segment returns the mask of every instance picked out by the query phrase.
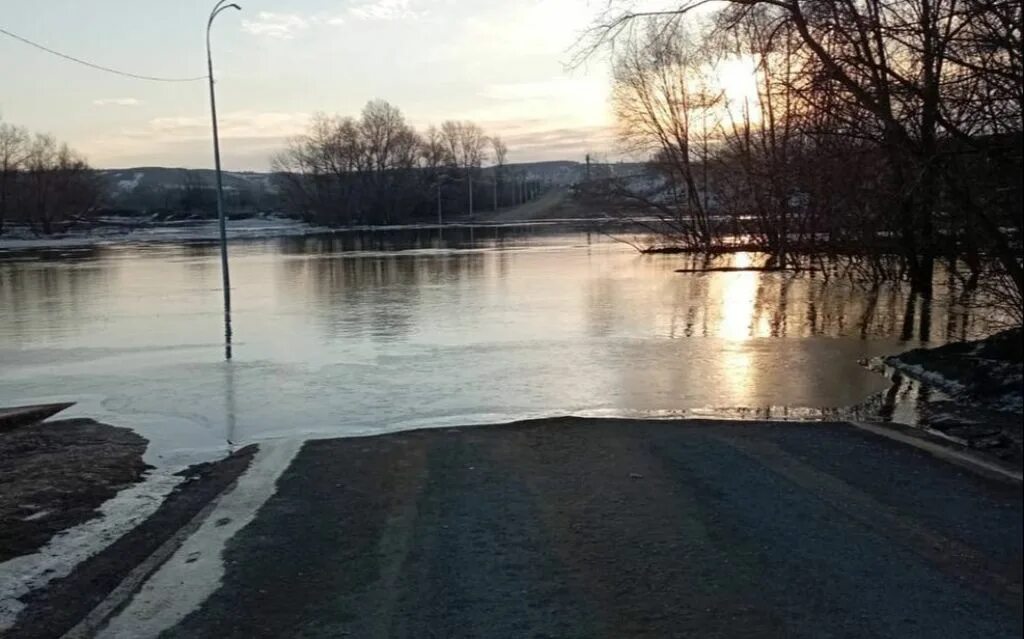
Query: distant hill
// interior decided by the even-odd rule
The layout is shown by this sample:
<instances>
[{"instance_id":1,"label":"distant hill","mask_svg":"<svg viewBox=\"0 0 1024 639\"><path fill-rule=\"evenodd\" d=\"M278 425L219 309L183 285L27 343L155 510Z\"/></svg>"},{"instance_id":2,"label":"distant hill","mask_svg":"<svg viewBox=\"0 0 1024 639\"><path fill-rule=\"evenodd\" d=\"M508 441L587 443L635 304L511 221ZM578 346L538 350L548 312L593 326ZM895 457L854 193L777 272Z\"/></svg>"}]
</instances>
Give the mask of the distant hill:
<instances>
[{"instance_id":1,"label":"distant hill","mask_svg":"<svg viewBox=\"0 0 1024 639\"><path fill-rule=\"evenodd\" d=\"M574 161L546 161L530 163L516 163L506 165L505 170L511 173L561 186L568 186L585 181L587 168L585 163ZM592 163L590 169L592 178L615 176L630 175L641 172L644 165L639 163ZM484 171L489 172L493 170L492 166Z\"/></svg>"},{"instance_id":2,"label":"distant hill","mask_svg":"<svg viewBox=\"0 0 1024 639\"><path fill-rule=\"evenodd\" d=\"M132 193L140 189L158 189L181 190L198 185L207 188L215 188L215 171L211 169L192 169L157 167L138 167L125 169L105 169L98 172L106 182L112 195ZM255 188L274 190L270 173L222 171L222 177L225 189L244 190Z\"/></svg>"},{"instance_id":3,"label":"distant hill","mask_svg":"<svg viewBox=\"0 0 1024 639\"><path fill-rule=\"evenodd\" d=\"M176 210L189 210L209 212L215 209L215 171L211 169L190 169L159 167L136 167L125 169L107 169L97 171L104 182L107 206L114 209L143 211ZM226 204L232 209L270 210L280 208L280 201L270 173L224 171L222 175Z\"/></svg>"},{"instance_id":4,"label":"distant hill","mask_svg":"<svg viewBox=\"0 0 1024 639\"><path fill-rule=\"evenodd\" d=\"M158 167L135 167L122 169L106 169L97 171L105 184L107 206L112 209L143 212L164 211L191 211L209 214L215 211L215 172L211 169L193 169ZM284 207L270 172L252 172L224 171L222 175L228 210L277 211ZM506 175L542 182L557 186L570 186L586 180L587 167L585 163L573 161L546 161L540 162L507 164L504 168ZM641 171L643 165L635 163L593 164L590 168L592 178L631 175ZM494 166L482 170L487 174L494 172Z\"/></svg>"}]
</instances>

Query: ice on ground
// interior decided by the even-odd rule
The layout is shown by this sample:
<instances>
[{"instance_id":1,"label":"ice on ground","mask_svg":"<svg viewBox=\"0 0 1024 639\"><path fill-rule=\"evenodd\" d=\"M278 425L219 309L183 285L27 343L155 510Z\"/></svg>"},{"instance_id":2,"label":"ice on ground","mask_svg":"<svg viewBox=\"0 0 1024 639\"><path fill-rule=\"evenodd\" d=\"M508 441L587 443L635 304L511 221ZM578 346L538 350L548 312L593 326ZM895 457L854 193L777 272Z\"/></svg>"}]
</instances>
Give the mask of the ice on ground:
<instances>
[{"instance_id":1,"label":"ice on ground","mask_svg":"<svg viewBox=\"0 0 1024 639\"><path fill-rule=\"evenodd\" d=\"M55 535L44 547L34 554L20 556L0 564L0 635L12 627L25 605L21 600L26 595L70 574L78 564L102 551L153 514L183 478L167 470L158 469L150 473L144 481L124 490L101 506L99 516Z\"/></svg>"},{"instance_id":2,"label":"ice on ground","mask_svg":"<svg viewBox=\"0 0 1024 639\"><path fill-rule=\"evenodd\" d=\"M888 358L886 363L902 373L922 382L940 389L950 395L957 395L963 392L966 388L960 383L946 377L937 372L926 369L922 366L903 362L896 358Z\"/></svg>"},{"instance_id":3,"label":"ice on ground","mask_svg":"<svg viewBox=\"0 0 1024 639\"><path fill-rule=\"evenodd\" d=\"M134 218L104 218L109 225L48 236L36 236L26 229L11 229L0 237L0 251L45 248L63 248L132 243L205 241L219 240L219 226L216 220L168 222L160 223ZM331 231L327 227L314 226L298 220L276 216L263 216L227 221L227 231L229 239L252 239L309 235Z\"/></svg>"}]
</instances>

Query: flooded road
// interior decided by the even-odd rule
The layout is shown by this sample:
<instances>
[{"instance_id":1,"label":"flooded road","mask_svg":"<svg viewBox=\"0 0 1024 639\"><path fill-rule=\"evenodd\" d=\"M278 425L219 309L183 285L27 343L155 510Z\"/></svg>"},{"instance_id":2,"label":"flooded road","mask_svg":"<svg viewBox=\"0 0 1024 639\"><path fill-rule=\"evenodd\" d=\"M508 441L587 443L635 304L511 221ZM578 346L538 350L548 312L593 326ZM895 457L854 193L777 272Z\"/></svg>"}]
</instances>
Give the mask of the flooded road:
<instances>
[{"instance_id":1,"label":"flooded road","mask_svg":"<svg viewBox=\"0 0 1024 639\"><path fill-rule=\"evenodd\" d=\"M794 415L855 404L888 387L886 379L859 366L858 360L977 334L985 329L939 293L929 309L914 307L898 285L868 287L817 274L734 272L675 274L688 264L686 256L642 255L604 236L543 226L431 230L250 240L232 243L234 360L226 363L217 245L188 243L0 253L0 405L78 401L73 413L136 429L152 441L151 462L169 462L247 442L290 435L343 436L430 426L499 422L564 414L632 417L725 414L746 410ZM722 264L750 264L759 258L740 253Z\"/></svg>"}]
</instances>

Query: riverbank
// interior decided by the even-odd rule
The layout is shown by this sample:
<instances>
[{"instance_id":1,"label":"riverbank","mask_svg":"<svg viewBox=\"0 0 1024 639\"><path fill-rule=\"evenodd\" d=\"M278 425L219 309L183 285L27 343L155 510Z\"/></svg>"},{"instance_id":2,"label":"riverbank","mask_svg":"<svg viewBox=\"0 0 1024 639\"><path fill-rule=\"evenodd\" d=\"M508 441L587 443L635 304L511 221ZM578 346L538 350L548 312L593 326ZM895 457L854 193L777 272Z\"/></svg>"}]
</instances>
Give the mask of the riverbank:
<instances>
[{"instance_id":1,"label":"riverbank","mask_svg":"<svg viewBox=\"0 0 1024 639\"><path fill-rule=\"evenodd\" d=\"M9 227L0 238L0 251L12 251L38 249L80 248L93 246L142 243L196 242L219 240L219 227L216 220L193 220L171 221L166 220L110 217L97 220L92 227L77 227L62 233L47 235L38 235L25 228ZM254 239L272 237L295 237L325 232L329 229L312 225L290 218L270 215L228 220L227 228L230 239Z\"/></svg>"},{"instance_id":2,"label":"riverbank","mask_svg":"<svg viewBox=\"0 0 1024 639\"><path fill-rule=\"evenodd\" d=\"M1022 451L1024 411L1024 368L1022 364L1022 330L1018 328L998 333L981 340L958 342L931 349L917 349L884 358L881 362L897 376L904 376L931 390L919 398L923 405L922 424L929 430L965 447L993 455L1020 468L1024 462Z\"/></svg>"},{"instance_id":3,"label":"riverbank","mask_svg":"<svg viewBox=\"0 0 1024 639\"><path fill-rule=\"evenodd\" d=\"M330 227L307 223L281 214L263 214L246 217L230 217L227 222L228 237L232 240L290 237L347 232L381 231L473 225L522 225L534 223L557 222L580 223L600 216L574 202L564 189L555 189L519 206L503 208L497 211L481 210L470 216L464 215L445 217L440 225L431 220L393 225L363 225ZM92 219L87 223L48 235L38 234L27 226L8 225L0 236L0 251L58 248L72 248L101 245L143 243L218 241L219 227L216 219L168 219L157 216L112 216Z\"/></svg>"},{"instance_id":4,"label":"riverbank","mask_svg":"<svg viewBox=\"0 0 1024 639\"><path fill-rule=\"evenodd\" d=\"M956 399L995 410L1018 412L1024 410L1024 345L1021 328L1015 328L978 340L958 342L931 349L917 349L886 358L886 363L907 375L941 389Z\"/></svg>"}]
</instances>

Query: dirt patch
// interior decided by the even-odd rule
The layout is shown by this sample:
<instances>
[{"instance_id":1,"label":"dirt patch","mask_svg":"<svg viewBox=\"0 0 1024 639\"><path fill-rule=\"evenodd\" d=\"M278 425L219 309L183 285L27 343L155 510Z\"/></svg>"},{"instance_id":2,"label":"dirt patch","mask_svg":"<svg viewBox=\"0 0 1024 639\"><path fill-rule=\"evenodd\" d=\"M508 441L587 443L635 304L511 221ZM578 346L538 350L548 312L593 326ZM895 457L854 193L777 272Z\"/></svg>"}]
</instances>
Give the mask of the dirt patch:
<instances>
[{"instance_id":1,"label":"dirt patch","mask_svg":"<svg viewBox=\"0 0 1024 639\"><path fill-rule=\"evenodd\" d=\"M142 460L148 441L130 430L111 426L87 419L70 419L28 426L0 434L0 475L3 479L3 489L0 493L0 562L36 551L43 546L57 533L91 519L99 514L97 509L123 489L141 480L148 467Z\"/></svg>"}]
</instances>

